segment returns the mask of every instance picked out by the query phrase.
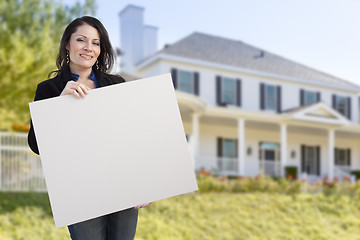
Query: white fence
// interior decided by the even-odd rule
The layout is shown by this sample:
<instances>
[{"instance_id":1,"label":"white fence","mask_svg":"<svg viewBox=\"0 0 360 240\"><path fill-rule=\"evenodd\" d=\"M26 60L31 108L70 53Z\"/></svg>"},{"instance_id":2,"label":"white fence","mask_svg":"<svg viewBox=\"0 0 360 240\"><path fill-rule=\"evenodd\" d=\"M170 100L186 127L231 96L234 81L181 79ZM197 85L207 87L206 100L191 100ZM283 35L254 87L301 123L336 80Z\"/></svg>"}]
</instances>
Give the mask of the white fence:
<instances>
[{"instance_id":1,"label":"white fence","mask_svg":"<svg viewBox=\"0 0 360 240\"><path fill-rule=\"evenodd\" d=\"M40 160L39 156L33 153L28 146L26 133L18 133L0 132L0 191L46 191L46 187Z\"/></svg>"}]
</instances>

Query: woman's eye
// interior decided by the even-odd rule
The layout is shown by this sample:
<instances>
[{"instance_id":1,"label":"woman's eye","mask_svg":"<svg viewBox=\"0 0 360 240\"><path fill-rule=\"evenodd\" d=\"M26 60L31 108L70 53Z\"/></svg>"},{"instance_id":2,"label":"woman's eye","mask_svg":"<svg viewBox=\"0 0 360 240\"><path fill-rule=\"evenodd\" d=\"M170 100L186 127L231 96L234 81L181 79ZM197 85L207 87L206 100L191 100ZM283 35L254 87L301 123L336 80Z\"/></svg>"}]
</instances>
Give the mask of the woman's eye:
<instances>
[{"instance_id":1,"label":"woman's eye","mask_svg":"<svg viewBox=\"0 0 360 240\"><path fill-rule=\"evenodd\" d=\"M97 42L92 43L98 46L101 44Z\"/></svg>"},{"instance_id":2,"label":"woman's eye","mask_svg":"<svg viewBox=\"0 0 360 240\"><path fill-rule=\"evenodd\" d=\"M80 42L81 42L85 41L84 40L80 38L78 39L76 40Z\"/></svg>"}]
</instances>

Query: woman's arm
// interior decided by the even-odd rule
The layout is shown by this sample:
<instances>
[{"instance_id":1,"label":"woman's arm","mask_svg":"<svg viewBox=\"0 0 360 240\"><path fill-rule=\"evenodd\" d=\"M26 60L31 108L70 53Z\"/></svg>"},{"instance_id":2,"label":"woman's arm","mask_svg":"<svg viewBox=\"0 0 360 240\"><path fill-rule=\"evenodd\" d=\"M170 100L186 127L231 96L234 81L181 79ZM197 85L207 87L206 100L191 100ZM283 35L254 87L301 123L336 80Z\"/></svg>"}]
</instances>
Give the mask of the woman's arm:
<instances>
[{"instance_id":1,"label":"woman's arm","mask_svg":"<svg viewBox=\"0 0 360 240\"><path fill-rule=\"evenodd\" d=\"M39 155L39 152L35 135L34 130L33 124L32 123L32 119L30 122L30 130L28 134L28 144L31 150L35 153ZM35 96L34 101L43 100L41 99L46 99L46 97L41 90L41 87L39 87L40 83L37 87Z\"/></svg>"}]
</instances>

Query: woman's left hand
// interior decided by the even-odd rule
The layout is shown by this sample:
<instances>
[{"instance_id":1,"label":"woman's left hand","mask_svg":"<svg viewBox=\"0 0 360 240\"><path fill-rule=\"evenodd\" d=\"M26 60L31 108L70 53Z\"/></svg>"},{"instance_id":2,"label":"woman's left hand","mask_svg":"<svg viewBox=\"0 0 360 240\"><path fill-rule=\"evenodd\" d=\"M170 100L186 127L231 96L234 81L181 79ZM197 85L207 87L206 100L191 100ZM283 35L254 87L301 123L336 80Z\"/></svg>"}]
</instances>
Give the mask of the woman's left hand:
<instances>
[{"instance_id":1,"label":"woman's left hand","mask_svg":"<svg viewBox=\"0 0 360 240\"><path fill-rule=\"evenodd\" d=\"M152 203L145 203L147 204L143 204L133 207L136 209L138 209L146 207L150 205Z\"/></svg>"}]
</instances>

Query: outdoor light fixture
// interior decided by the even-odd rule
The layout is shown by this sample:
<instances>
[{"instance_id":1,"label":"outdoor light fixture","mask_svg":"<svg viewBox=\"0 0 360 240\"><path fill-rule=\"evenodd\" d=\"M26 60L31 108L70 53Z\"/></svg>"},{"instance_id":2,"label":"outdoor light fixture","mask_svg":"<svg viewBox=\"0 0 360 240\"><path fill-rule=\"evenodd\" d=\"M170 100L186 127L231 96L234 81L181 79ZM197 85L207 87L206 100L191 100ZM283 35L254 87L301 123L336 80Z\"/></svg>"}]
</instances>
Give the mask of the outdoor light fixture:
<instances>
[{"instance_id":1,"label":"outdoor light fixture","mask_svg":"<svg viewBox=\"0 0 360 240\"><path fill-rule=\"evenodd\" d=\"M291 158L295 159L294 158L296 157L296 153L295 150L292 150L291 153Z\"/></svg>"}]
</instances>

